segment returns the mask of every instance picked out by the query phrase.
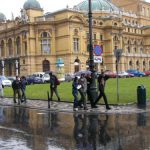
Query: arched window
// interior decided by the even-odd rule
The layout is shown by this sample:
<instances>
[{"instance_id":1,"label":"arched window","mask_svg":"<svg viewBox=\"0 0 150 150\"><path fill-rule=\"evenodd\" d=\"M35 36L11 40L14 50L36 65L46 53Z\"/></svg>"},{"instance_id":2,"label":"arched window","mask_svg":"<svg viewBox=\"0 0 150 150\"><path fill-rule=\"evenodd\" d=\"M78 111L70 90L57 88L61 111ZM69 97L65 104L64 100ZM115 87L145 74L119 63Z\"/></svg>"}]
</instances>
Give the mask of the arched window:
<instances>
[{"instance_id":1,"label":"arched window","mask_svg":"<svg viewBox=\"0 0 150 150\"><path fill-rule=\"evenodd\" d=\"M8 75L11 76L12 76L12 70L13 64L10 62L8 62Z\"/></svg>"},{"instance_id":2,"label":"arched window","mask_svg":"<svg viewBox=\"0 0 150 150\"><path fill-rule=\"evenodd\" d=\"M114 25L115 26L119 25L115 22Z\"/></svg>"},{"instance_id":3,"label":"arched window","mask_svg":"<svg viewBox=\"0 0 150 150\"><path fill-rule=\"evenodd\" d=\"M132 61L129 61L129 66L132 66Z\"/></svg>"},{"instance_id":4,"label":"arched window","mask_svg":"<svg viewBox=\"0 0 150 150\"><path fill-rule=\"evenodd\" d=\"M136 61L136 65L139 66L139 61Z\"/></svg>"},{"instance_id":5,"label":"arched window","mask_svg":"<svg viewBox=\"0 0 150 150\"><path fill-rule=\"evenodd\" d=\"M48 60L44 60L42 64L43 64L43 72L50 71L50 62Z\"/></svg>"},{"instance_id":6,"label":"arched window","mask_svg":"<svg viewBox=\"0 0 150 150\"><path fill-rule=\"evenodd\" d=\"M8 42L8 54L10 57L13 53L13 50L12 39L9 39Z\"/></svg>"},{"instance_id":7,"label":"arched window","mask_svg":"<svg viewBox=\"0 0 150 150\"><path fill-rule=\"evenodd\" d=\"M143 66L147 65L146 64L145 60L144 62L143 60Z\"/></svg>"},{"instance_id":8,"label":"arched window","mask_svg":"<svg viewBox=\"0 0 150 150\"><path fill-rule=\"evenodd\" d=\"M16 54L19 55L21 54L21 48L20 37L17 37L16 42Z\"/></svg>"},{"instance_id":9,"label":"arched window","mask_svg":"<svg viewBox=\"0 0 150 150\"><path fill-rule=\"evenodd\" d=\"M128 41L128 45L132 44L131 43L129 39Z\"/></svg>"},{"instance_id":10,"label":"arched window","mask_svg":"<svg viewBox=\"0 0 150 150\"><path fill-rule=\"evenodd\" d=\"M41 48L42 54L50 54L50 36L48 32L43 32L41 35Z\"/></svg>"},{"instance_id":11,"label":"arched window","mask_svg":"<svg viewBox=\"0 0 150 150\"><path fill-rule=\"evenodd\" d=\"M103 24L103 22L101 22L98 24L102 26Z\"/></svg>"},{"instance_id":12,"label":"arched window","mask_svg":"<svg viewBox=\"0 0 150 150\"><path fill-rule=\"evenodd\" d=\"M130 47L128 45L127 50L129 54L130 52Z\"/></svg>"},{"instance_id":13,"label":"arched window","mask_svg":"<svg viewBox=\"0 0 150 150\"><path fill-rule=\"evenodd\" d=\"M77 57L74 62L74 72L78 72L80 69L80 60L77 58L79 57Z\"/></svg>"}]
</instances>

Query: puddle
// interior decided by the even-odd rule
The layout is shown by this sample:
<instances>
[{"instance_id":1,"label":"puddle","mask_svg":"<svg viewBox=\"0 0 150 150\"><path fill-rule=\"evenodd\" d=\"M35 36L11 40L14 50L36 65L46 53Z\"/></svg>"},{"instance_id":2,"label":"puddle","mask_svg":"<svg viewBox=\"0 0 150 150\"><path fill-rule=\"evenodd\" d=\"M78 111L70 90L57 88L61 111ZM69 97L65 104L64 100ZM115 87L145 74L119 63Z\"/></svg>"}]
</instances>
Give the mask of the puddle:
<instances>
[{"instance_id":1,"label":"puddle","mask_svg":"<svg viewBox=\"0 0 150 150\"><path fill-rule=\"evenodd\" d=\"M0 107L0 150L6 150L10 149L15 150L135 150L145 150L150 149L150 125L149 112L134 113L118 114L100 114L94 113L90 114L75 113L49 112L16 107Z\"/></svg>"}]
</instances>

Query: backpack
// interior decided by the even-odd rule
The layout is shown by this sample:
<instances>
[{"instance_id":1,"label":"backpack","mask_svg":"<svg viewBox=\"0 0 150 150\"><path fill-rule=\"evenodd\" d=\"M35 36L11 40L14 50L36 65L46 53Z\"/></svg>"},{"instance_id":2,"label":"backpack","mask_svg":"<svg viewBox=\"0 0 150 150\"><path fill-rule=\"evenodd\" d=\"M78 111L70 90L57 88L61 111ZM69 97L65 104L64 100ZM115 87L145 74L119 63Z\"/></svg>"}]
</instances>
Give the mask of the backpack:
<instances>
[{"instance_id":1,"label":"backpack","mask_svg":"<svg viewBox=\"0 0 150 150\"><path fill-rule=\"evenodd\" d=\"M60 85L60 82L56 76L55 81L56 85Z\"/></svg>"}]
</instances>

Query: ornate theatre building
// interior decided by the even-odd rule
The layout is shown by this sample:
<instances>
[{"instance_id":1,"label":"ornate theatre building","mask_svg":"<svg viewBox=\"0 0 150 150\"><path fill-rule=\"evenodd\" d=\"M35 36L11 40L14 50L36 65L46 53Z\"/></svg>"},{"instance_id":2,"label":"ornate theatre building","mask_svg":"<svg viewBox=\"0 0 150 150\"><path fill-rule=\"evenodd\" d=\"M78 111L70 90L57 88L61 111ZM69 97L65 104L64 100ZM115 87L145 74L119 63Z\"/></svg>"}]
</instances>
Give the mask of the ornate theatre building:
<instances>
[{"instance_id":1,"label":"ornate theatre building","mask_svg":"<svg viewBox=\"0 0 150 150\"><path fill-rule=\"evenodd\" d=\"M48 70L56 71L58 62L64 64L64 69L65 73L73 73L79 70L84 70L88 69L89 52L88 51L89 38L88 9L88 0L84 0L72 8L65 7L67 8L51 13L45 13L37 0L27 0L24 4L19 17L14 17L10 20L7 20L4 14L0 12L0 74L4 74L7 76L16 75L16 71L21 75L28 75L40 71L50 71ZM95 68L97 71L106 70L110 70L115 71L116 62L116 58L114 54L115 49L122 49L122 54L119 65L119 70L136 69L143 71L146 70L150 70L150 3L140 0L92 0L92 17L93 45L100 45L103 51L101 63L95 63Z\"/></svg>"}]
</instances>

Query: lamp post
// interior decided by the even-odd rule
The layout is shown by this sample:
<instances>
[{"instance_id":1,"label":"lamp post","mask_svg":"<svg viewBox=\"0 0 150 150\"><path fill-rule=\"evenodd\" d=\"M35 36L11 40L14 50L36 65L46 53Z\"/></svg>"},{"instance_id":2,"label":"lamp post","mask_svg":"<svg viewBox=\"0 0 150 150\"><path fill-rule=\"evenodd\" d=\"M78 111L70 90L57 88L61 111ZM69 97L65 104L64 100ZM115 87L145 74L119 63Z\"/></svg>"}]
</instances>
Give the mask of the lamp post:
<instances>
[{"instance_id":1,"label":"lamp post","mask_svg":"<svg viewBox=\"0 0 150 150\"><path fill-rule=\"evenodd\" d=\"M18 76L18 61L17 60L15 61L16 67L16 76Z\"/></svg>"},{"instance_id":2,"label":"lamp post","mask_svg":"<svg viewBox=\"0 0 150 150\"><path fill-rule=\"evenodd\" d=\"M90 90L90 97L92 102L93 102L95 101L97 97L96 84L95 78L94 63L94 58L93 51L92 36L92 11L91 0L89 0L89 11L88 15L89 19L89 66L91 73L91 77L92 81L91 79Z\"/></svg>"},{"instance_id":3,"label":"lamp post","mask_svg":"<svg viewBox=\"0 0 150 150\"><path fill-rule=\"evenodd\" d=\"M2 65L2 74L4 77L4 60L1 61Z\"/></svg>"},{"instance_id":4,"label":"lamp post","mask_svg":"<svg viewBox=\"0 0 150 150\"><path fill-rule=\"evenodd\" d=\"M116 57L116 65L117 79L117 102L119 102L119 84L118 71L118 67L119 63L122 53L122 49L116 49L114 50L114 54Z\"/></svg>"}]
</instances>

